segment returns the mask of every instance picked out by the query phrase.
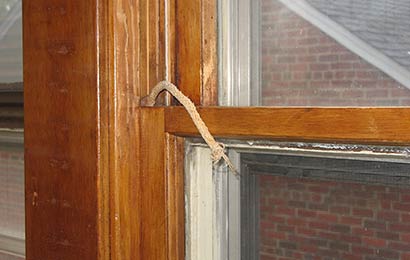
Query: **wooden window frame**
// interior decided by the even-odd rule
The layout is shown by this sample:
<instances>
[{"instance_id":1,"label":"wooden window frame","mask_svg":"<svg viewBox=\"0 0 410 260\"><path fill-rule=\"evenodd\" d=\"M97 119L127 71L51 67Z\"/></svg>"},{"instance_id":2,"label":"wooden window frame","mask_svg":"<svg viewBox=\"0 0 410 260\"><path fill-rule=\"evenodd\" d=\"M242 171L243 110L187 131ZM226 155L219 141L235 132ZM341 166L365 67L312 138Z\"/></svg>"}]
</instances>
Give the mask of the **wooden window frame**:
<instances>
[{"instance_id":1,"label":"wooden window frame","mask_svg":"<svg viewBox=\"0 0 410 260\"><path fill-rule=\"evenodd\" d=\"M160 1L91 0L87 1L40 0L23 2L24 39L26 219L26 252L28 260L103 259L184 259L184 137L199 135L182 107L140 107L140 100L159 81L166 77L177 84L200 108L200 112L212 133L219 137L232 138L261 138L275 140L299 141L338 142L401 145L410 145L410 108L232 108L210 107L217 104L217 59L216 0L182 0Z\"/></svg>"}]
</instances>

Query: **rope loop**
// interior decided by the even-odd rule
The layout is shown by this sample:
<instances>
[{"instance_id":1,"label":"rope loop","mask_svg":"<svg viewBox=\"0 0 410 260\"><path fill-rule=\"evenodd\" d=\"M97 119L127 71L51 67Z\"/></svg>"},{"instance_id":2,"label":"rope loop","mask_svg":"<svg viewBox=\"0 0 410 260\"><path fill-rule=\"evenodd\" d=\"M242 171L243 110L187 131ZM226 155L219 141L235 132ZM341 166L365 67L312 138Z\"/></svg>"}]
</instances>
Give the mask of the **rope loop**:
<instances>
[{"instance_id":1,"label":"rope loop","mask_svg":"<svg viewBox=\"0 0 410 260\"><path fill-rule=\"evenodd\" d=\"M225 152L225 145L216 141L200 116L193 102L186 96L173 84L167 81L161 81L152 89L150 94L145 98L145 102L146 106L154 106L157 98L160 93L165 90L169 92L173 96L182 104L187 111L196 127L203 138L211 150L211 158L214 164L217 163L223 159L228 166L234 174L234 175L238 176L239 174L228 157Z\"/></svg>"}]
</instances>

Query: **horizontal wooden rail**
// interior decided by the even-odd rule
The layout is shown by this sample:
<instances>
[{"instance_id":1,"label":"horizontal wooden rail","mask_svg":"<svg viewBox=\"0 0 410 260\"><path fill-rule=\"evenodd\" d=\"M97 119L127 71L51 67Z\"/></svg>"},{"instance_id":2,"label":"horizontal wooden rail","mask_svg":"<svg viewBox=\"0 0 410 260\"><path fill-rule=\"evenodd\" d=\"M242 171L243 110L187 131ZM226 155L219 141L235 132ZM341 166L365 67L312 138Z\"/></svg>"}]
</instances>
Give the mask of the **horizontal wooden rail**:
<instances>
[{"instance_id":1,"label":"horizontal wooden rail","mask_svg":"<svg viewBox=\"0 0 410 260\"><path fill-rule=\"evenodd\" d=\"M213 135L220 137L247 138L259 138L291 141L289 140L300 141L306 140L327 142L338 141L345 143L360 143L406 145L410 145L410 108L276 108L262 107L248 108L228 108L214 107L212 108L200 108L199 112ZM182 107L170 107L165 109L165 127L167 132L178 135L185 136L197 135L197 131L187 113Z\"/></svg>"}]
</instances>

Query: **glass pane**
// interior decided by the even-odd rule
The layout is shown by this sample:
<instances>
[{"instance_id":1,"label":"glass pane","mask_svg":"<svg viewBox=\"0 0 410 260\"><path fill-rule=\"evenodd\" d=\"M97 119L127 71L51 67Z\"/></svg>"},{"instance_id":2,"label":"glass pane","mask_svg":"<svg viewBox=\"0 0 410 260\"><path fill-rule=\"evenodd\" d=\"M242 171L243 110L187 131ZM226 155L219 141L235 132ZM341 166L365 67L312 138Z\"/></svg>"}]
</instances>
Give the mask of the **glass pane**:
<instances>
[{"instance_id":1,"label":"glass pane","mask_svg":"<svg viewBox=\"0 0 410 260\"><path fill-rule=\"evenodd\" d=\"M249 255L242 259L277 259L283 257L290 259L405 259L408 255L409 244L407 238L410 234L410 204L408 198L410 191L409 164L354 160L331 159L294 156L279 156L245 155L247 177L242 185L242 204L244 208L242 218L242 252ZM252 248L251 240L257 241Z\"/></svg>"},{"instance_id":2,"label":"glass pane","mask_svg":"<svg viewBox=\"0 0 410 260\"><path fill-rule=\"evenodd\" d=\"M0 3L0 83L22 82L23 79L22 74L22 27L21 0L2 0Z\"/></svg>"},{"instance_id":3,"label":"glass pane","mask_svg":"<svg viewBox=\"0 0 410 260\"><path fill-rule=\"evenodd\" d=\"M24 153L22 147L12 149L3 145L0 148L0 184L0 232L2 235L24 239L24 163Z\"/></svg>"},{"instance_id":4,"label":"glass pane","mask_svg":"<svg viewBox=\"0 0 410 260\"><path fill-rule=\"evenodd\" d=\"M0 221L0 253L0 259L22 259L24 254L25 224L25 215L24 208L25 203L24 190L24 153L22 132L12 133L8 133L3 130L0 134Z\"/></svg>"},{"instance_id":5,"label":"glass pane","mask_svg":"<svg viewBox=\"0 0 410 260\"><path fill-rule=\"evenodd\" d=\"M5 254L0 252L0 259L3 260L23 260L24 258L25 257L14 256L16 255Z\"/></svg>"},{"instance_id":6,"label":"glass pane","mask_svg":"<svg viewBox=\"0 0 410 260\"><path fill-rule=\"evenodd\" d=\"M233 95L230 99L222 96L221 104L234 105L300 106L410 106L410 18L410 2L406 0L359 0L355 1L347 0L336 1L320 0L240 0L220 4L229 7L221 10L221 17L226 16L228 12L232 12L231 24L226 22L226 17L221 19L221 68L223 77L232 79L221 81L222 93L229 92ZM230 57L228 64L225 55ZM224 41L228 37L232 40Z\"/></svg>"},{"instance_id":7,"label":"glass pane","mask_svg":"<svg viewBox=\"0 0 410 260\"><path fill-rule=\"evenodd\" d=\"M2 115L0 119L0 232L0 260L24 260L25 250L24 175L24 161L23 130L21 128L23 124L23 120L22 116L15 116L22 114L23 107L22 90L23 73L22 54L22 13L21 0L0 0L0 111Z\"/></svg>"}]
</instances>

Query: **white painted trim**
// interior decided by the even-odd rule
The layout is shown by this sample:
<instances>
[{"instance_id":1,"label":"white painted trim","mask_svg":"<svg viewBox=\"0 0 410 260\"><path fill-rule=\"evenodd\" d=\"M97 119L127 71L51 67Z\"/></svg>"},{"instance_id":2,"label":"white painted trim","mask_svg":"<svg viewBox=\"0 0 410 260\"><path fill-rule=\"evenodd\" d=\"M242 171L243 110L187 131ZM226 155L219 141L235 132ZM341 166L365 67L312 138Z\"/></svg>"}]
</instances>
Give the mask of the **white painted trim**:
<instances>
[{"instance_id":1,"label":"white painted trim","mask_svg":"<svg viewBox=\"0 0 410 260\"><path fill-rule=\"evenodd\" d=\"M375 66L406 87L410 89L410 72L405 68L364 41L313 7L307 2L303 0L296 1L292 0L278 0L291 10L320 29L341 44L351 51L364 59L371 64Z\"/></svg>"},{"instance_id":2,"label":"white painted trim","mask_svg":"<svg viewBox=\"0 0 410 260\"><path fill-rule=\"evenodd\" d=\"M236 67L234 61L233 53L236 48L236 42L233 33L236 26L235 20L233 18L235 17L234 12L237 9L232 5L236 4L232 1L218 1L218 62L218 69L220 75L218 85L218 106L233 106L233 87L235 71Z\"/></svg>"},{"instance_id":3,"label":"white painted trim","mask_svg":"<svg viewBox=\"0 0 410 260\"><path fill-rule=\"evenodd\" d=\"M185 156L185 166L186 234L186 260L232 260L241 259L241 213L240 180L236 176L229 172L229 168L223 164L213 166L211 159L211 152L209 147L205 144L194 141L188 143ZM240 157L236 151L229 150L229 157L237 169L239 169Z\"/></svg>"},{"instance_id":4,"label":"white painted trim","mask_svg":"<svg viewBox=\"0 0 410 260\"><path fill-rule=\"evenodd\" d=\"M241 183L241 179L231 173L225 171L224 175L227 175L228 181L225 191L228 195L227 201L228 207L226 215L227 228L228 252L229 257L225 258L231 260L241 259L241 241L242 243L241 234ZM229 157L237 170L240 171L240 153L233 149L229 149Z\"/></svg>"},{"instance_id":5,"label":"white painted trim","mask_svg":"<svg viewBox=\"0 0 410 260\"><path fill-rule=\"evenodd\" d=\"M222 260L223 258L219 257L218 250L221 244L220 238L219 234L221 230L218 224L216 210L217 202L215 199L216 184L213 180L211 154L210 149L206 147L190 146L187 150L185 167L186 167L185 187L186 209L186 254L185 258L188 260Z\"/></svg>"},{"instance_id":6,"label":"white painted trim","mask_svg":"<svg viewBox=\"0 0 410 260\"><path fill-rule=\"evenodd\" d=\"M248 106L259 105L260 99L260 78L259 57L260 53L259 38L259 22L258 11L259 13L258 1L243 0L230 1L219 1L218 15L219 33L218 31L219 57L219 72L221 76L219 80L219 106Z\"/></svg>"},{"instance_id":7,"label":"white painted trim","mask_svg":"<svg viewBox=\"0 0 410 260\"><path fill-rule=\"evenodd\" d=\"M208 147L194 141L193 143L188 143L185 156L185 176L186 224L186 260L230 260L240 259L240 250L241 246L240 235L241 231L240 226L240 180L232 174L228 173L229 168L224 165L213 165L211 158L211 153ZM231 151L228 153L234 163L239 163L239 154Z\"/></svg>"}]
</instances>

